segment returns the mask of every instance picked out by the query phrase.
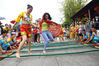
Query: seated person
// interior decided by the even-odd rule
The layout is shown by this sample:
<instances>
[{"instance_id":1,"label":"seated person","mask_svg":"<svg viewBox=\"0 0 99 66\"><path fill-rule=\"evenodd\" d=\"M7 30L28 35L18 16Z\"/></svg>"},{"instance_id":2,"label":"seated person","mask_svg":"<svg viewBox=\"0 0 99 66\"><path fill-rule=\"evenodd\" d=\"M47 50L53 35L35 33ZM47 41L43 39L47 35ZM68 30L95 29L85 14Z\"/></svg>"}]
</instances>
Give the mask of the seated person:
<instances>
[{"instance_id":1,"label":"seated person","mask_svg":"<svg viewBox=\"0 0 99 66\"><path fill-rule=\"evenodd\" d=\"M87 43L88 39L89 40L91 36L91 30L90 32L86 32L84 28L82 31L83 37L83 39L77 42L84 44Z\"/></svg>"},{"instance_id":2,"label":"seated person","mask_svg":"<svg viewBox=\"0 0 99 66\"><path fill-rule=\"evenodd\" d=\"M82 30L83 40L82 38L81 43L87 40L88 39L87 32L86 33L85 29Z\"/></svg>"},{"instance_id":3,"label":"seated person","mask_svg":"<svg viewBox=\"0 0 99 66\"><path fill-rule=\"evenodd\" d=\"M11 53L11 51L4 51L7 50L11 47L10 46L7 42L7 39L6 35L7 37L7 32L5 31L3 31L1 36L0 37L0 50L3 54L7 53Z\"/></svg>"},{"instance_id":4,"label":"seated person","mask_svg":"<svg viewBox=\"0 0 99 66\"><path fill-rule=\"evenodd\" d=\"M99 43L99 37L97 35L97 31L95 26L92 26L91 31L92 29L92 35L89 41L87 41L87 43L92 42L90 43L95 43L95 44Z\"/></svg>"},{"instance_id":5,"label":"seated person","mask_svg":"<svg viewBox=\"0 0 99 66\"><path fill-rule=\"evenodd\" d=\"M21 38L18 34L17 38L16 35L16 34L12 32L11 34L11 38L10 38L7 40L10 45L11 49L15 49L17 47L21 40ZM15 40L15 36L16 38Z\"/></svg>"},{"instance_id":6,"label":"seated person","mask_svg":"<svg viewBox=\"0 0 99 66\"><path fill-rule=\"evenodd\" d=\"M92 35L92 31L88 32L86 32L86 36L83 37L86 39L86 40L81 43L84 44L88 43L88 42L90 39Z\"/></svg>"}]
</instances>

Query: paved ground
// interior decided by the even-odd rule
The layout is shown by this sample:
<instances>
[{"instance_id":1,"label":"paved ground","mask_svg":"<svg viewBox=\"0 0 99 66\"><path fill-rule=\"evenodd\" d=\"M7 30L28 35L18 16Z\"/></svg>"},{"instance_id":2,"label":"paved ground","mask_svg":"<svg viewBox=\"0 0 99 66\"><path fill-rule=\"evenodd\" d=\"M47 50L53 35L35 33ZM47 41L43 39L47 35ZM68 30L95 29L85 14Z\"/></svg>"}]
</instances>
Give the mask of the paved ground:
<instances>
[{"instance_id":1,"label":"paved ground","mask_svg":"<svg viewBox=\"0 0 99 66\"><path fill-rule=\"evenodd\" d=\"M99 51L95 52L92 52L80 54L65 55L50 56L34 56L22 58L20 60L15 58L8 58L1 61L0 62L0 66L99 66ZM95 48L87 47L83 47L85 48L78 48L72 49L58 50L51 50L47 52L50 53L54 53L69 52L73 52L78 51L89 50L93 49L92 50ZM33 54L40 54L43 52L41 51L33 51ZM21 53L21 55L24 54L24 55L28 53ZM41 49L43 48L38 48Z\"/></svg>"},{"instance_id":2,"label":"paved ground","mask_svg":"<svg viewBox=\"0 0 99 66\"><path fill-rule=\"evenodd\" d=\"M0 66L99 66L99 52L91 52L91 53L77 54L73 55L75 54L71 55L67 55L53 56L36 56L24 58L22 58L19 60L15 58L11 58L5 59L1 61L0 62Z\"/></svg>"}]
</instances>

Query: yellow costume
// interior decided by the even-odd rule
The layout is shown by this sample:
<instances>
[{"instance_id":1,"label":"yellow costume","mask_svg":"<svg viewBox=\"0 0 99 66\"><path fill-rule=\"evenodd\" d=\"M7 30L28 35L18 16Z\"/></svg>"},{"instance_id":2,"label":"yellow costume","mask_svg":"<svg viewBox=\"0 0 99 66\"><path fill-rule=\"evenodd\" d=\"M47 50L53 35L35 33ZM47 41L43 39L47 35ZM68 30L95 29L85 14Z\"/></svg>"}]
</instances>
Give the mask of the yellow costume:
<instances>
[{"instance_id":1,"label":"yellow costume","mask_svg":"<svg viewBox=\"0 0 99 66\"><path fill-rule=\"evenodd\" d=\"M27 35L27 37L31 37L31 25L33 24L32 20L32 16L31 13L28 17L26 13L27 12L22 12L17 18L15 21L18 23L21 21L22 18L22 25L20 27L21 35Z\"/></svg>"},{"instance_id":2,"label":"yellow costume","mask_svg":"<svg viewBox=\"0 0 99 66\"><path fill-rule=\"evenodd\" d=\"M75 38L76 40L79 36L79 25L76 25L75 28Z\"/></svg>"},{"instance_id":3,"label":"yellow costume","mask_svg":"<svg viewBox=\"0 0 99 66\"><path fill-rule=\"evenodd\" d=\"M72 26L70 29L70 39L74 39L75 37L74 32L75 34L75 27Z\"/></svg>"},{"instance_id":4,"label":"yellow costume","mask_svg":"<svg viewBox=\"0 0 99 66\"><path fill-rule=\"evenodd\" d=\"M32 19L32 15L30 14L29 18L27 17L26 12L21 12L21 14L19 14L19 15L15 21L18 23L20 23L20 22L22 18L22 23L27 24L31 24L32 25L33 24Z\"/></svg>"}]
</instances>

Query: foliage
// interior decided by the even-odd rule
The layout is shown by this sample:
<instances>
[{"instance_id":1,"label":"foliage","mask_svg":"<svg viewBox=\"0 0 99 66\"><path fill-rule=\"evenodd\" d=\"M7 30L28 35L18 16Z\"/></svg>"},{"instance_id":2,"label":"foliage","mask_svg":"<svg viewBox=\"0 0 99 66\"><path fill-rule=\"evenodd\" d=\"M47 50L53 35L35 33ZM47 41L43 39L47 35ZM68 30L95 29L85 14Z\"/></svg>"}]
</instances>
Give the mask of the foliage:
<instances>
[{"instance_id":1,"label":"foliage","mask_svg":"<svg viewBox=\"0 0 99 66\"><path fill-rule=\"evenodd\" d=\"M63 5L63 9L62 9L64 16L64 21L62 25L66 25L64 26L69 25L73 22L72 21L70 18L72 16L76 13L82 8L86 5L87 0L64 0L62 4Z\"/></svg>"}]
</instances>

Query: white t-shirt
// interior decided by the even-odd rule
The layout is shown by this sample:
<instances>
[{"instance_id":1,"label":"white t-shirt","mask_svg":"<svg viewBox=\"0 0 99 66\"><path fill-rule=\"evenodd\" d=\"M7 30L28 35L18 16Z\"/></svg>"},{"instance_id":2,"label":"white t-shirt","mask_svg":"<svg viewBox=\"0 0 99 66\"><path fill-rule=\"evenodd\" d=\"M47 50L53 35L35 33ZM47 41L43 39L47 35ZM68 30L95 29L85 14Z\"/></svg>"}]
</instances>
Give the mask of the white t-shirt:
<instances>
[{"instance_id":1,"label":"white t-shirt","mask_svg":"<svg viewBox=\"0 0 99 66\"><path fill-rule=\"evenodd\" d=\"M99 38L99 30L97 30L97 35Z\"/></svg>"},{"instance_id":2,"label":"white t-shirt","mask_svg":"<svg viewBox=\"0 0 99 66\"><path fill-rule=\"evenodd\" d=\"M81 32L82 28L82 25L79 25L79 29Z\"/></svg>"},{"instance_id":3,"label":"white t-shirt","mask_svg":"<svg viewBox=\"0 0 99 66\"><path fill-rule=\"evenodd\" d=\"M66 32L65 29L66 28L63 28L63 32Z\"/></svg>"},{"instance_id":4,"label":"white t-shirt","mask_svg":"<svg viewBox=\"0 0 99 66\"><path fill-rule=\"evenodd\" d=\"M7 40L7 37L3 37L1 34L0 39L1 40L5 40L3 41Z\"/></svg>"},{"instance_id":5,"label":"white t-shirt","mask_svg":"<svg viewBox=\"0 0 99 66\"><path fill-rule=\"evenodd\" d=\"M11 38L11 33L8 33L7 36L9 38Z\"/></svg>"},{"instance_id":6,"label":"white t-shirt","mask_svg":"<svg viewBox=\"0 0 99 66\"><path fill-rule=\"evenodd\" d=\"M95 32L91 33L95 36L97 36L97 34Z\"/></svg>"}]
</instances>

